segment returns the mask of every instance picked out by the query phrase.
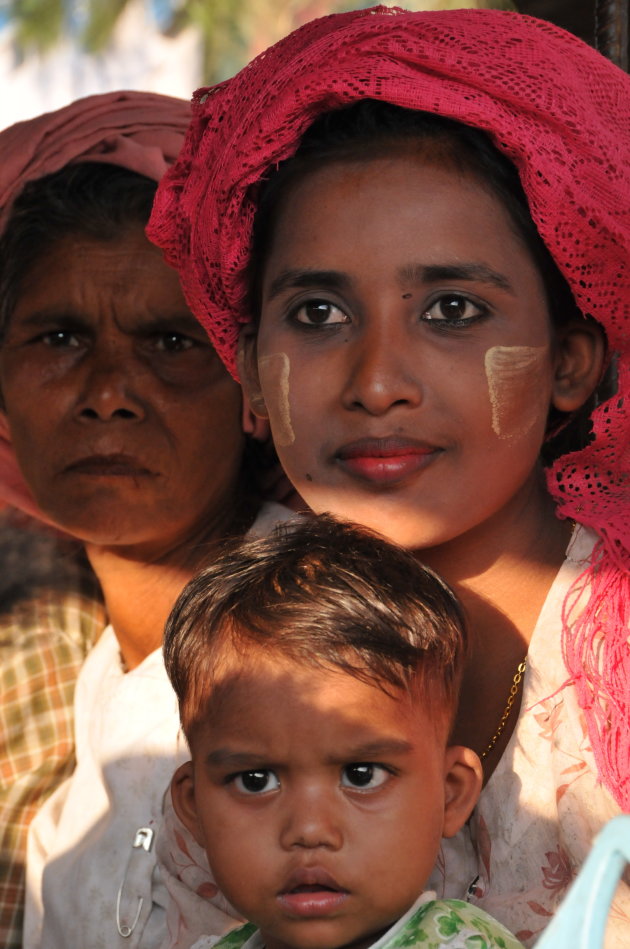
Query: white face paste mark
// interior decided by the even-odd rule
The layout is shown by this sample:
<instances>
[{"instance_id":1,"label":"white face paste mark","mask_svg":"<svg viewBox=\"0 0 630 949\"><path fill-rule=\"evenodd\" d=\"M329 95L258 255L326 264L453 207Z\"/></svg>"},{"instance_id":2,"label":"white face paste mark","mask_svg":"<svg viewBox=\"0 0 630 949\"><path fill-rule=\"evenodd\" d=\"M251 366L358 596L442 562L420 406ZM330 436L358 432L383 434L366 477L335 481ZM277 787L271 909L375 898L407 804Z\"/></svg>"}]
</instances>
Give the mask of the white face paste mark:
<instances>
[{"instance_id":1,"label":"white face paste mark","mask_svg":"<svg viewBox=\"0 0 630 949\"><path fill-rule=\"evenodd\" d=\"M289 382L290 364L288 356L284 353L276 353L260 357L258 364L259 378L269 416L274 441L278 447L287 447L293 444L295 437L291 422L289 396Z\"/></svg>"},{"instance_id":2,"label":"white face paste mark","mask_svg":"<svg viewBox=\"0 0 630 949\"><path fill-rule=\"evenodd\" d=\"M495 346L486 351L484 363L492 412L492 428L499 439L519 438L528 433L542 412L547 410L548 389L544 381L549 372L547 347L510 346Z\"/></svg>"}]
</instances>

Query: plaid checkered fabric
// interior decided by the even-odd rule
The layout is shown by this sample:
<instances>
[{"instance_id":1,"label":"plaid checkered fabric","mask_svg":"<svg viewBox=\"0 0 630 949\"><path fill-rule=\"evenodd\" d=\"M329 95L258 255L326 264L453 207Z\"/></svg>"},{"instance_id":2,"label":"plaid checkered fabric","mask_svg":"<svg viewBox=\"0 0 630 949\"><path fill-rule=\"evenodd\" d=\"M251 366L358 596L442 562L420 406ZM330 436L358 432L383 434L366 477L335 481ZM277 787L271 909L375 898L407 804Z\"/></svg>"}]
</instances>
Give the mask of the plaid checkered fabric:
<instances>
[{"instance_id":1,"label":"plaid checkered fabric","mask_svg":"<svg viewBox=\"0 0 630 949\"><path fill-rule=\"evenodd\" d=\"M0 569L3 575L0 590L0 945L6 949L21 947L24 894L24 871L27 831L34 814L51 792L71 773L74 763L73 736L73 701L76 678L87 651L107 624L95 577L77 552L77 547L40 531L17 528L0 520Z\"/></svg>"}]
</instances>

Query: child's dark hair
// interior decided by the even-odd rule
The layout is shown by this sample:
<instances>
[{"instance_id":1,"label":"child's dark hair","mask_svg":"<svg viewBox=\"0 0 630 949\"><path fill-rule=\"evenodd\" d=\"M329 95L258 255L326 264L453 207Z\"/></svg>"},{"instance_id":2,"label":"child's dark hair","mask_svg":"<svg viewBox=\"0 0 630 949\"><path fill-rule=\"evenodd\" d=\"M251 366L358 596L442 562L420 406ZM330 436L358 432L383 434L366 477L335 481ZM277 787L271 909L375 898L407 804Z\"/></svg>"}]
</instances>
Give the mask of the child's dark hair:
<instances>
[{"instance_id":1,"label":"child's dark hair","mask_svg":"<svg viewBox=\"0 0 630 949\"><path fill-rule=\"evenodd\" d=\"M164 645L165 666L179 700L182 725L188 737L207 710L213 680L227 651L245 654L253 648L276 651L284 658L319 667L339 669L387 691L417 686L437 724L450 726L455 710L465 647L465 624L461 607L449 587L409 553L362 528L338 521L329 515L303 515L280 527L266 539L225 544L218 559L189 583L175 605L166 626Z\"/></svg>"}]
</instances>

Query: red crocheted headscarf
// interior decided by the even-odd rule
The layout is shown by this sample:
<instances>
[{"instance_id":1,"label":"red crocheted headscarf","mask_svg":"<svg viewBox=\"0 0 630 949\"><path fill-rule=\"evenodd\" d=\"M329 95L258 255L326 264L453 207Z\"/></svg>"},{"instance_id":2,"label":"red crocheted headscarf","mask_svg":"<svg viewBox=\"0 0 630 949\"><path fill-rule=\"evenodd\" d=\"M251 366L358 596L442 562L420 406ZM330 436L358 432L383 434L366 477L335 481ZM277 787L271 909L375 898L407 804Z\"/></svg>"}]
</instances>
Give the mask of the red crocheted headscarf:
<instances>
[{"instance_id":1,"label":"red crocheted headscarf","mask_svg":"<svg viewBox=\"0 0 630 949\"><path fill-rule=\"evenodd\" d=\"M548 471L548 486L561 514L596 529L601 539L592 564L582 580L591 594L578 622L565 622L565 661L586 716L601 777L625 810L630 810L630 650L628 642L630 575L630 78L581 41L546 22L517 14L485 10L421 13L378 7L368 10L328 16L305 25L256 59L233 79L195 94L192 121L181 156L161 184L148 232L178 270L189 305L206 328L229 370L236 376L235 353L240 324L252 319L248 309L248 270L257 185L272 168L295 152L303 133L319 114L367 98L439 114L483 129L517 167L537 228L570 286L581 310L601 323L618 364L618 393L593 412L593 441L583 450L561 457Z\"/></svg>"}]
</instances>

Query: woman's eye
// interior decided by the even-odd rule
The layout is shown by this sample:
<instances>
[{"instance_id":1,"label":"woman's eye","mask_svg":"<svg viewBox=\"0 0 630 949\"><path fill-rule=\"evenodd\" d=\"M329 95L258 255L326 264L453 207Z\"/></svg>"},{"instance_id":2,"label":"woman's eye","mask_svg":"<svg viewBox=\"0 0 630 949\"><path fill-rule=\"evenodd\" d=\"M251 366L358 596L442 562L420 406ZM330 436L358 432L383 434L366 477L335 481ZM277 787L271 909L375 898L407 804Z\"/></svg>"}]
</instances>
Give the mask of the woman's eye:
<instances>
[{"instance_id":1,"label":"woman's eye","mask_svg":"<svg viewBox=\"0 0 630 949\"><path fill-rule=\"evenodd\" d=\"M195 341L190 337L180 333L173 332L159 334L155 338L155 347L157 350L171 353L182 352L190 349L195 345Z\"/></svg>"},{"instance_id":2,"label":"woman's eye","mask_svg":"<svg viewBox=\"0 0 630 949\"><path fill-rule=\"evenodd\" d=\"M422 315L423 320L458 324L462 324L475 321L487 313L487 308L465 296L458 294L445 294L438 298Z\"/></svg>"},{"instance_id":3,"label":"woman's eye","mask_svg":"<svg viewBox=\"0 0 630 949\"><path fill-rule=\"evenodd\" d=\"M37 339L46 345L54 348L73 347L78 347L80 343L76 334L67 330L56 330L42 334Z\"/></svg>"},{"instance_id":4,"label":"woman's eye","mask_svg":"<svg viewBox=\"0 0 630 949\"><path fill-rule=\"evenodd\" d=\"M354 763L343 767L341 785L345 787L370 790L375 789L383 785L390 778L391 774L384 766L372 763Z\"/></svg>"},{"instance_id":5,"label":"woman's eye","mask_svg":"<svg viewBox=\"0 0 630 949\"><path fill-rule=\"evenodd\" d=\"M349 322L347 315L338 307L324 300L310 300L295 308L292 315L295 320L303 324L314 326L341 324Z\"/></svg>"},{"instance_id":6,"label":"woman's eye","mask_svg":"<svg viewBox=\"0 0 630 949\"><path fill-rule=\"evenodd\" d=\"M257 770L246 771L238 773L233 779L235 786L241 793L250 794L257 794L277 790L280 786L279 779L273 771L265 769L255 769Z\"/></svg>"}]
</instances>

